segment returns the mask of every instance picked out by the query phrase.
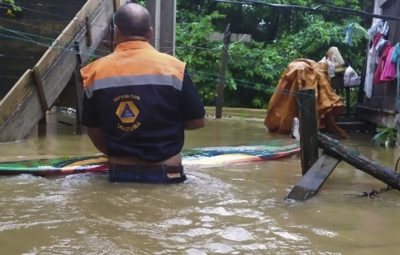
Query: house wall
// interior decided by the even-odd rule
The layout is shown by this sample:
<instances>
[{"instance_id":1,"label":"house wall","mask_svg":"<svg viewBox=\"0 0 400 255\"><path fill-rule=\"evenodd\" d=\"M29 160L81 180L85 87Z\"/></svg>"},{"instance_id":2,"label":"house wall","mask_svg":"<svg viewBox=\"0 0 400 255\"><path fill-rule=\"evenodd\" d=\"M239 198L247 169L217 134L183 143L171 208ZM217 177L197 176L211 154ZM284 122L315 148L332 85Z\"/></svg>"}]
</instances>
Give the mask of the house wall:
<instances>
[{"instance_id":1,"label":"house wall","mask_svg":"<svg viewBox=\"0 0 400 255\"><path fill-rule=\"evenodd\" d=\"M381 6L383 15L393 16L397 17L400 16L400 1L396 0L386 0ZM400 21L389 20L390 28L389 40L394 43L400 42Z\"/></svg>"}]
</instances>

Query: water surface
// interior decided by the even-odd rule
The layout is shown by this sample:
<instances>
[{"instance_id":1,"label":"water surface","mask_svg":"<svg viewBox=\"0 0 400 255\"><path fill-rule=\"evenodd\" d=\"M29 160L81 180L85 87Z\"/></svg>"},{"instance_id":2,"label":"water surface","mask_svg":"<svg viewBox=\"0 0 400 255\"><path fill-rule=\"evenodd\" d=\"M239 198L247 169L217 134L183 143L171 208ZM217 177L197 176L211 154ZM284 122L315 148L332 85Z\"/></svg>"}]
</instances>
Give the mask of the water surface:
<instances>
[{"instance_id":1,"label":"water surface","mask_svg":"<svg viewBox=\"0 0 400 255\"><path fill-rule=\"evenodd\" d=\"M280 160L213 167L186 167L188 181L178 185L121 184L109 183L106 176L101 174L81 174L55 178L45 178L26 175L0 177L0 245L2 254L397 254L400 248L398 240L400 193L392 190L381 194L379 198L355 198L358 193L384 188L384 184L345 163L340 163L316 197L304 202L284 201L285 197L301 176L299 155ZM60 123L49 128L47 137L30 139L16 143L0 144L0 160L95 154L96 151L86 136L73 135L72 127ZM218 120L208 119L206 128L186 133L186 148L222 145L247 144L271 139L288 137L269 134L264 128L262 119L232 118ZM399 151L372 145L370 136L362 134L351 134L352 138L344 142L384 165L393 168Z\"/></svg>"}]
</instances>

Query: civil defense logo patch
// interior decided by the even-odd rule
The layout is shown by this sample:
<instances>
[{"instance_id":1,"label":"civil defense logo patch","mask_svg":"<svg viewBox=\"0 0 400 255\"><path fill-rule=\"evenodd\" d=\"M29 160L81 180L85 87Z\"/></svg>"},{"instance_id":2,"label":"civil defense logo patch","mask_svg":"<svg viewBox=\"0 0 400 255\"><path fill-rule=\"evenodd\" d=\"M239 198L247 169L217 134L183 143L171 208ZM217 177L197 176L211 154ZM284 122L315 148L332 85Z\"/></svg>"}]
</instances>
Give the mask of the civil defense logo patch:
<instances>
[{"instance_id":1,"label":"civil defense logo patch","mask_svg":"<svg viewBox=\"0 0 400 255\"><path fill-rule=\"evenodd\" d=\"M116 112L115 112L119 119L120 119L121 123L127 124L135 122L136 119L140 112L136 105L131 101L121 101L118 106Z\"/></svg>"}]
</instances>

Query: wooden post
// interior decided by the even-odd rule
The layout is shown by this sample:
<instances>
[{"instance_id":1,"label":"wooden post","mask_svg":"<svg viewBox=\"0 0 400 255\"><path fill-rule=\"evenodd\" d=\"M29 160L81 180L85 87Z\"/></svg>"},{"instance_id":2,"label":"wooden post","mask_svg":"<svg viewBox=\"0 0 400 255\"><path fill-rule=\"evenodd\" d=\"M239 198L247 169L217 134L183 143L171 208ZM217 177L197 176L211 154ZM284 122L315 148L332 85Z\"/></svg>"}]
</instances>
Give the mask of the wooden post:
<instances>
[{"instance_id":1,"label":"wooden post","mask_svg":"<svg viewBox=\"0 0 400 255\"><path fill-rule=\"evenodd\" d=\"M47 101L43 87L43 83L40 76L39 70L35 67L33 67L32 73L33 79L41 105L43 115L41 119L39 120L38 125L38 136L41 137L46 136L47 132L47 123L46 114L49 106Z\"/></svg>"},{"instance_id":2,"label":"wooden post","mask_svg":"<svg viewBox=\"0 0 400 255\"><path fill-rule=\"evenodd\" d=\"M45 114L48 109L48 105L47 101L43 87L43 83L41 79L39 71L36 66L34 67L33 68L32 73L35 86L37 90L38 95L41 105L43 113L44 117L45 115Z\"/></svg>"},{"instance_id":3,"label":"wooden post","mask_svg":"<svg viewBox=\"0 0 400 255\"><path fill-rule=\"evenodd\" d=\"M318 133L318 138L319 146L324 149L324 152L330 155L346 162L352 165L358 169L366 173L387 184L395 189L400 190L400 174L396 173L393 169L387 168L378 164L378 163L371 160L361 154L356 150L341 144L336 140L322 133Z\"/></svg>"},{"instance_id":4,"label":"wooden post","mask_svg":"<svg viewBox=\"0 0 400 255\"><path fill-rule=\"evenodd\" d=\"M60 95L75 71L76 65L76 56L71 50L70 46L75 40L79 41L82 54L82 61L85 62L89 57L102 42L108 32L108 28L113 12L112 1L88 0L72 20L56 39L53 45L49 48L35 65L42 81L48 107L52 106ZM43 116L43 105L38 99L37 93L32 93L32 87L35 86L31 71L23 75L9 92L2 100L0 104L0 142L6 142L24 139ZM91 24L92 40L91 48L86 46L84 34L85 30L81 23L76 20L82 21L87 17L93 17L96 16L96 20L90 20L96 24ZM60 45L64 45L67 49L63 49Z\"/></svg>"},{"instance_id":5,"label":"wooden post","mask_svg":"<svg viewBox=\"0 0 400 255\"><path fill-rule=\"evenodd\" d=\"M90 22L89 17L86 17L85 20L86 36L86 46L89 47L92 45L92 35Z\"/></svg>"},{"instance_id":6,"label":"wooden post","mask_svg":"<svg viewBox=\"0 0 400 255\"><path fill-rule=\"evenodd\" d=\"M114 14L115 12L118 8L119 8L121 4L121 0L114 0L113 2Z\"/></svg>"},{"instance_id":7,"label":"wooden post","mask_svg":"<svg viewBox=\"0 0 400 255\"><path fill-rule=\"evenodd\" d=\"M318 155L317 128L318 130L317 122L316 109L315 90L311 89L298 91L297 98L299 118L300 127L299 128L300 136L301 158L302 174L305 175L312 165L318 160Z\"/></svg>"},{"instance_id":8,"label":"wooden post","mask_svg":"<svg viewBox=\"0 0 400 255\"><path fill-rule=\"evenodd\" d=\"M77 64L74 71L75 88L76 96L76 126L75 130L76 134L83 134L82 116L83 102L83 83L82 78L80 73L80 69L82 64L80 53L79 43L75 41L74 46L76 53L77 60Z\"/></svg>"},{"instance_id":9,"label":"wooden post","mask_svg":"<svg viewBox=\"0 0 400 255\"><path fill-rule=\"evenodd\" d=\"M299 200L302 201L310 198L314 196L325 182L340 161L340 160L325 154L323 154L312 166L289 193L286 198L289 199Z\"/></svg>"},{"instance_id":10,"label":"wooden post","mask_svg":"<svg viewBox=\"0 0 400 255\"><path fill-rule=\"evenodd\" d=\"M230 25L229 23L225 31L223 39L223 46L221 56L221 62L220 73L219 82L217 90L216 103L216 113L215 115L218 120L222 117L222 110L224 98L224 92L226 81L226 72L229 54L228 49L229 51L229 45L230 41L231 33L229 30Z\"/></svg>"}]
</instances>

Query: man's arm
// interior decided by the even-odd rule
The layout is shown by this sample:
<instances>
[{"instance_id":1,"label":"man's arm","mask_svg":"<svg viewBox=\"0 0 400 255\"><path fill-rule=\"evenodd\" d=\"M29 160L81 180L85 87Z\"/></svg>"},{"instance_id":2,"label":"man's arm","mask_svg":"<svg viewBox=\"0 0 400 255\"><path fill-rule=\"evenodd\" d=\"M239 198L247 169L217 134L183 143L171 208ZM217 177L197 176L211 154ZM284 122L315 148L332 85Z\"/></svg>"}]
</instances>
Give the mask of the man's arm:
<instances>
[{"instance_id":1,"label":"man's arm","mask_svg":"<svg viewBox=\"0 0 400 255\"><path fill-rule=\"evenodd\" d=\"M197 119L189 121L186 121L185 124L185 130L192 130L201 128L205 126L205 119L203 118L201 119Z\"/></svg>"},{"instance_id":2,"label":"man's arm","mask_svg":"<svg viewBox=\"0 0 400 255\"><path fill-rule=\"evenodd\" d=\"M204 107L198 94L189 75L185 68L185 71L183 83L181 96L180 103L181 110L185 120L184 125L185 130L192 130L202 128L205 126L205 112Z\"/></svg>"},{"instance_id":3,"label":"man's arm","mask_svg":"<svg viewBox=\"0 0 400 255\"><path fill-rule=\"evenodd\" d=\"M85 93L83 101L82 122L83 125L86 126L88 135L94 145L101 153L108 154L107 146L105 140L104 134L101 128L102 124L100 116L96 106L96 102L94 98L93 99L94 95L89 99Z\"/></svg>"},{"instance_id":4,"label":"man's arm","mask_svg":"<svg viewBox=\"0 0 400 255\"><path fill-rule=\"evenodd\" d=\"M102 131L101 128L97 128L87 127L87 133L94 145L98 150L106 155L108 154L108 150L106 145L104 136Z\"/></svg>"}]
</instances>

